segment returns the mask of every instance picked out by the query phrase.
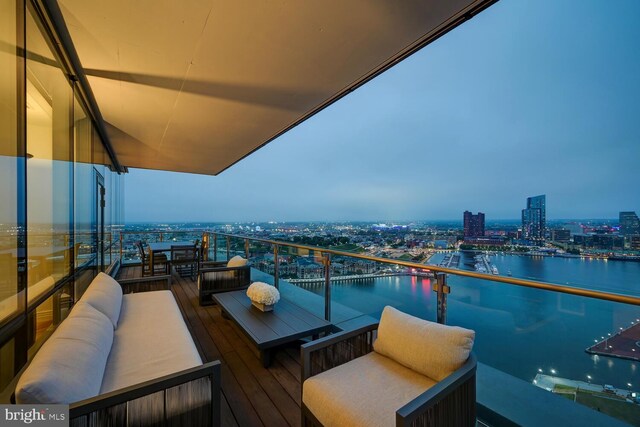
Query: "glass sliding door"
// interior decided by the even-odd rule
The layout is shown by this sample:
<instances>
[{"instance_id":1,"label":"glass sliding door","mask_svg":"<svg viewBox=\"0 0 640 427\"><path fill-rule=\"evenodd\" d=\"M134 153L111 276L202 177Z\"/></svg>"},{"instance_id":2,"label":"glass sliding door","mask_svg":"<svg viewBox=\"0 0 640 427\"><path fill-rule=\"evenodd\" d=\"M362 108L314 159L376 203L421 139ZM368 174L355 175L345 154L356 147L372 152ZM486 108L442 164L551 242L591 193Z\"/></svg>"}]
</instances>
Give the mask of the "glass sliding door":
<instances>
[{"instance_id":1,"label":"glass sliding door","mask_svg":"<svg viewBox=\"0 0 640 427\"><path fill-rule=\"evenodd\" d=\"M24 283L20 283L18 274L20 261L24 259L24 249L19 238L20 231L19 216L24 204L19 204L19 178L23 179L24 157L20 156L23 143L21 139L19 82L20 66L22 59L18 56L19 32L20 26L17 6L17 2L1 2L0 7L0 42L7 48L0 50L0 197L2 201L0 205L0 326L24 311Z\"/></svg>"},{"instance_id":2,"label":"glass sliding door","mask_svg":"<svg viewBox=\"0 0 640 427\"><path fill-rule=\"evenodd\" d=\"M39 3L20 0L0 1L0 403L8 403L13 391L15 376L66 315L91 282L97 271L106 269L110 265L113 239L110 232L113 223L122 224L123 177L113 171L112 160L108 154L81 92L69 76L77 73L62 65L60 52L65 46L57 45L49 38L55 28L45 28L40 18L47 13Z\"/></svg>"},{"instance_id":3,"label":"glass sliding door","mask_svg":"<svg viewBox=\"0 0 640 427\"><path fill-rule=\"evenodd\" d=\"M27 144L27 182L26 191L27 203L28 279L27 298L29 307L38 306L37 310L31 310L29 318L30 342L52 328L60 317L60 305L54 302L67 299L68 295L61 295L55 298L45 298L55 285L70 277L74 265L73 208L73 89L39 23L29 10L26 19L26 122Z\"/></svg>"},{"instance_id":4,"label":"glass sliding door","mask_svg":"<svg viewBox=\"0 0 640 427\"><path fill-rule=\"evenodd\" d=\"M26 362L25 328L26 298L26 219L24 189L25 191L25 163L24 100L25 68L23 51L24 45L24 4L20 1L1 1L0 6L0 214L0 397L5 402L12 391L11 385L14 377Z\"/></svg>"}]
</instances>

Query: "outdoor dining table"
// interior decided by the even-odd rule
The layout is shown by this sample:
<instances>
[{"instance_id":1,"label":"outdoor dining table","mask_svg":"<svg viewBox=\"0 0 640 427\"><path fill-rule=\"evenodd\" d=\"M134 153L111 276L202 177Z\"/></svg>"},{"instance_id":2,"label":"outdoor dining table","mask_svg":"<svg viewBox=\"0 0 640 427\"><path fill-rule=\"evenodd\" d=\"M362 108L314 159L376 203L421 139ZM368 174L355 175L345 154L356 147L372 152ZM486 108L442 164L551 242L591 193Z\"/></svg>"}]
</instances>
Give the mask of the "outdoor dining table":
<instances>
[{"instance_id":1,"label":"outdoor dining table","mask_svg":"<svg viewBox=\"0 0 640 427\"><path fill-rule=\"evenodd\" d=\"M148 245L152 254L164 252L170 252L172 246L179 246L190 247L196 244L192 241L165 241L159 242L148 243Z\"/></svg>"}]
</instances>

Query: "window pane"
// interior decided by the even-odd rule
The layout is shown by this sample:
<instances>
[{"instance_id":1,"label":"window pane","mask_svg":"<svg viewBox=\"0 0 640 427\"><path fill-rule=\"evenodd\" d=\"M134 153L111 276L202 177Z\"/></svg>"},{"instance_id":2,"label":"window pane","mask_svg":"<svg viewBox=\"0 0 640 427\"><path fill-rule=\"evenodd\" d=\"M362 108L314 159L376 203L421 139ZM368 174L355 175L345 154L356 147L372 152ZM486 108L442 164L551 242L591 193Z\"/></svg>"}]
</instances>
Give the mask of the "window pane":
<instances>
[{"instance_id":1,"label":"window pane","mask_svg":"<svg viewBox=\"0 0 640 427\"><path fill-rule=\"evenodd\" d=\"M24 294L20 290L18 279L18 257L25 255L18 250L18 209L23 205L18 203L18 177L24 169L24 157L18 157L19 130L18 117L19 106L18 93L18 64L21 59L16 55L17 35L17 17L16 2L6 1L0 3L0 43L3 47L0 51L0 212L0 325L9 320L24 309Z\"/></svg>"},{"instance_id":2,"label":"window pane","mask_svg":"<svg viewBox=\"0 0 640 427\"><path fill-rule=\"evenodd\" d=\"M72 262L72 243L70 226L73 177L71 136L72 122L72 88L33 18L28 14L27 20L27 162L28 274L28 304L34 303L57 282L70 274Z\"/></svg>"},{"instance_id":3,"label":"window pane","mask_svg":"<svg viewBox=\"0 0 640 427\"><path fill-rule=\"evenodd\" d=\"M75 209L74 213L75 229L75 266L78 267L95 261L96 253L94 229L92 227L92 210L94 178L93 174L92 157L92 124L77 99L74 103L74 149L75 153L74 174L74 199Z\"/></svg>"},{"instance_id":4,"label":"window pane","mask_svg":"<svg viewBox=\"0 0 640 427\"><path fill-rule=\"evenodd\" d=\"M28 322L28 344L31 349L37 348L42 343L46 340L61 322L66 318L72 307L72 285L68 284L63 286L29 313Z\"/></svg>"}]
</instances>

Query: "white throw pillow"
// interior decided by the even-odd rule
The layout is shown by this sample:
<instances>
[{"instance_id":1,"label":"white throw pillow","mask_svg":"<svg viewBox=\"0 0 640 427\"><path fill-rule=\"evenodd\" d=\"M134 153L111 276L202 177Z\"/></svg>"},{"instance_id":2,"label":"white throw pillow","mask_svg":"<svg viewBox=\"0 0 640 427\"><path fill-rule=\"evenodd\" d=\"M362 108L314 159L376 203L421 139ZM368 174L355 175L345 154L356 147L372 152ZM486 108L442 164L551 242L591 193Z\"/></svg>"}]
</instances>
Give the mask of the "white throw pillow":
<instances>
[{"instance_id":1,"label":"white throw pillow","mask_svg":"<svg viewBox=\"0 0 640 427\"><path fill-rule=\"evenodd\" d=\"M374 350L413 370L437 381L441 381L463 365L468 358L474 342L475 332L461 327L449 326L427 321L404 313L390 306L386 306L383 311L379 325L377 338L374 344Z\"/></svg>"},{"instance_id":2,"label":"white throw pillow","mask_svg":"<svg viewBox=\"0 0 640 427\"><path fill-rule=\"evenodd\" d=\"M241 267L247 265L247 260L240 256L235 256L229 260L227 264L227 267Z\"/></svg>"},{"instance_id":3,"label":"white throw pillow","mask_svg":"<svg viewBox=\"0 0 640 427\"><path fill-rule=\"evenodd\" d=\"M68 404L99 395L107 360L113 341L114 332L112 323L105 315L87 303L79 302L39 350L19 380L16 389L16 401L20 404Z\"/></svg>"},{"instance_id":4,"label":"white throw pillow","mask_svg":"<svg viewBox=\"0 0 640 427\"><path fill-rule=\"evenodd\" d=\"M114 328L117 328L119 318L121 309L123 292L119 283L109 275L100 272L93 280L83 295L80 300L86 302L105 315L111 320Z\"/></svg>"}]
</instances>

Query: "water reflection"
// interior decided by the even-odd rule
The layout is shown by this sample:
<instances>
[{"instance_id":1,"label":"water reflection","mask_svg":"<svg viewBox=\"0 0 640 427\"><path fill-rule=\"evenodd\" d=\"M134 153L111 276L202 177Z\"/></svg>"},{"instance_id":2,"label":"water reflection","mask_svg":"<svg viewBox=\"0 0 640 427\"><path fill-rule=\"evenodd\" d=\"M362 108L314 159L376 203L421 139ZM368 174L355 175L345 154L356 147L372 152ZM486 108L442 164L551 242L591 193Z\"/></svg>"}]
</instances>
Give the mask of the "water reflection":
<instances>
[{"instance_id":1,"label":"water reflection","mask_svg":"<svg viewBox=\"0 0 640 427\"><path fill-rule=\"evenodd\" d=\"M451 290L448 301L447 323L467 327L477 331L475 349L480 361L528 381L532 381L539 368L548 373L552 369L565 378L584 380L589 374L593 383L625 386L627 382L640 383L635 362L587 354L584 350L593 344L594 340L628 325L638 317L639 310L633 306L504 284L449 275ZM332 300L363 313L378 316L385 305L391 305L417 316L435 321L435 294L431 289L431 279L403 276L393 278L377 278L366 286L341 284L332 287ZM585 262L580 259L557 259L544 257L498 256L491 259L503 273L510 268L514 276L530 276L540 280L581 282L585 286L598 286L606 280L615 281L617 287L630 288L638 276L629 276L631 271L640 270L638 265L614 266L614 262Z\"/></svg>"}]
</instances>

